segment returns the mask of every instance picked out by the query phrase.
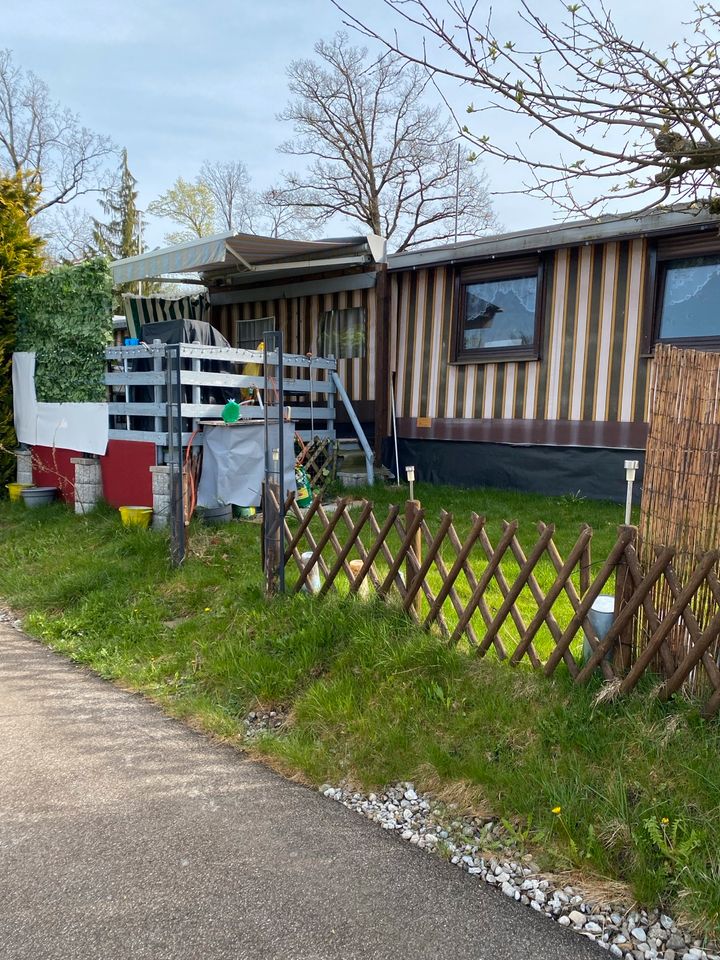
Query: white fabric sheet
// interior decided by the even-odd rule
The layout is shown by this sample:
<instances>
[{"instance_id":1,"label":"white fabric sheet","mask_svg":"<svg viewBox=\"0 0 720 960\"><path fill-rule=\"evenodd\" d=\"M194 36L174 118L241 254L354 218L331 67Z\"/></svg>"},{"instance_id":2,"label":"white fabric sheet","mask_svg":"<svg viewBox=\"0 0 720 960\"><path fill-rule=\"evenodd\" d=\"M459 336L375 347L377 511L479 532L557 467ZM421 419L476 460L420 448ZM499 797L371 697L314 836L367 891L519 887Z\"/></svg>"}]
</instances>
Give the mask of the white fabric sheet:
<instances>
[{"instance_id":1,"label":"white fabric sheet","mask_svg":"<svg viewBox=\"0 0 720 960\"><path fill-rule=\"evenodd\" d=\"M19 442L30 445L36 444L36 432L37 406L34 377L35 367L35 352L15 352L12 358L12 378L14 421L15 431Z\"/></svg>"},{"instance_id":2,"label":"white fabric sheet","mask_svg":"<svg viewBox=\"0 0 720 960\"><path fill-rule=\"evenodd\" d=\"M43 403L37 401L34 381L35 353L14 353L12 366L14 417L15 429L19 441L26 444L74 450L85 453L102 455L106 453L108 441L109 419L106 403Z\"/></svg>"},{"instance_id":3,"label":"white fabric sheet","mask_svg":"<svg viewBox=\"0 0 720 960\"><path fill-rule=\"evenodd\" d=\"M108 441L109 419L107 404L103 403L37 403L37 436L36 443L41 446L75 450L85 453L102 455L106 453Z\"/></svg>"}]
</instances>

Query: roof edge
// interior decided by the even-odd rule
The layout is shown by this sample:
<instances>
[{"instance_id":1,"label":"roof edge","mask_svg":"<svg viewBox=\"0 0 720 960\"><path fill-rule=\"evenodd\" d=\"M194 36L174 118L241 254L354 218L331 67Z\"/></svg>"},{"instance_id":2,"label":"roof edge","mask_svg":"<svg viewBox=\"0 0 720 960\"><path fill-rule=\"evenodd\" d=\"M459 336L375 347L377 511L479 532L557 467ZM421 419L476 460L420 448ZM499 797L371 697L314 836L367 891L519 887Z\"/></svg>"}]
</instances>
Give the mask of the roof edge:
<instances>
[{"instance_id":1,"label":"roof edge","mask_svg":"<svg viewBox=\"0 0 720 960\"><path fill-rule=\"evenodd\" d=\"M474 239L469 241L389 255L388 268L392 271L463 261L534 252L562 247L604 242L635 236L640 237L665 233L707 229L720 225L720 215L710 214L707 209L687 208L682 210L661 210L641 215L628 214L592 220L575 221L570 223L555 224Z\"/></svg>"}]
</instances>

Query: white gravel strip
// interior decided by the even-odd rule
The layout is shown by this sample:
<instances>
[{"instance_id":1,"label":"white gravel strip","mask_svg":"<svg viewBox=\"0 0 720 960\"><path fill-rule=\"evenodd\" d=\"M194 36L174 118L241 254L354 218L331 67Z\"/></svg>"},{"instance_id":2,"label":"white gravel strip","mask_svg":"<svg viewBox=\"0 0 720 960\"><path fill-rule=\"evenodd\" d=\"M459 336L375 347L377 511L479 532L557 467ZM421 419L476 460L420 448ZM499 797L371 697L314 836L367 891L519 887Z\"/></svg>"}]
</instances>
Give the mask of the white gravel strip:
<instances>
[{"instance_id":1,"label":"white gravel strip","mask_svg":"<svg viewBox=\"0 0 720 960\"><path fill-rule=\"evenodd\" d=\"M384 829L396 832L401 839L427 851L443 857L467 872L500 889L504 894L595 941L613 956L625 960L720 960L720 955L710 952L704 943L681 931L671 917L659 912L626 908L618 904L590 904L578 889L571 886L558 887L542 876L532 858L513 849L512 839L502 825L494 820L460 817L451 805L443 805L428 794L417 794L412 783L406 782L394 785L381 794L364 794L324 783L319 789L323 795L376 822ZM497 850L497 856L487 853Z\"/></svg>"}]
</instances>

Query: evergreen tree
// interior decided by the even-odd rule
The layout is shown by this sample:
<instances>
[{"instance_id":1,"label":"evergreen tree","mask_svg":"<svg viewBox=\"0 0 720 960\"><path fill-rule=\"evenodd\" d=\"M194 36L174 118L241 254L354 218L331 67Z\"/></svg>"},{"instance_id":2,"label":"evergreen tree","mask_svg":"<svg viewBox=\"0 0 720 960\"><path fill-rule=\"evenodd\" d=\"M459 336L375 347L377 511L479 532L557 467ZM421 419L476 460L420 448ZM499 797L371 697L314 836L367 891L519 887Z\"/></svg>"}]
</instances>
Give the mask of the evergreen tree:
<instances>
[{"instance_id":1,"label":"evergreen tree","mask_svg":"<svg viewBox=\"0 0 720 960\"><path fill-rule=\"evenodd\" d=\"M104 197L98 201L107 219L103 221L93 217L93 244L96 252L112 261L138 255L144 251L141 234L141 212L137 205L136 179L129 170L127 150L123 149L118 173L113 186L105 191ZM117 313L123 313L122 292L139 293L139 284L135 282L120 285L114 289L113 310Z\"/></svg>"},{"instance_id":2,"label":"evergreen tree","mask_svg":"<svg viewBox=\"0 0 720 960\"><path fill-rule=\"evenodd\" d=\"M118 174L112 187L105 191L104 198L98 201L107 218L106 223L93 217L93 240L98 253L110 260L120 259L137 255L141 252L140 223L140 212L137 206L136 179L129 170L127 150L123 149Z\"/></svg>"},{"instance_id":3,"label":"evergreen tree","mask_svg":"<svg viewBox=\"0 0 720 960\"><path fill-rule=\"evenodd\" d=\"M22 172L14 176L0 178L0 483L5 483L14 478L15 459L11 452L17 444L13 426L13 412L11 378L11 360L16 338L16 317L13 300L13 282L18 275L31 275L42 270L40 251L42 241L30 232L27 220L33 215L38 199L39 189L23 179Z\"/></svg>"}]
</instances>

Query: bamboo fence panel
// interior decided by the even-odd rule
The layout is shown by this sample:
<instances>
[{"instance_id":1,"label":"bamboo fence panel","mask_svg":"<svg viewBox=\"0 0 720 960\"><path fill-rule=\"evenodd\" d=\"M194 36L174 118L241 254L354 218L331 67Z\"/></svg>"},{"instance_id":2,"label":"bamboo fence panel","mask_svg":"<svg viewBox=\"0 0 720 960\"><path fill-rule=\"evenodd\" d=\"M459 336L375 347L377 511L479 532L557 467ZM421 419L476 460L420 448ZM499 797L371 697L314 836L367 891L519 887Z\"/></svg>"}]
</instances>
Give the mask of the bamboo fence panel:
<instances>
[{"instance_id":1,"label":"bamboo fence panel","mask_svg":"<svg viewBox=\"0 0 720 960\"><path fill-rule=\"evenodd\" d=\"M672 573L685 583L701 557L720 545L720 355L658 344L654 357L650 393L650 425L645 462L640 522L640 562L645 569L652 564L658 549L670 545L676 550ZM677 618L659 650L664 660L661 668L679 667L686 659L698 636L683 617ZM710 582L705 577L688 604L694 622L702 633L711 623L716 611L716 600ZM662 578L652 590L653 607L662 620L674 606L677 592L667 578ZM636 636L637 656L643 656L656 630L644 610L637 621ZM684 683L691 692L706 685L710 674L706 671L690 670ZM720 642L716 638L707 649L708 658L716 663L720 654Z\"/></svg>"}]
</instances>

